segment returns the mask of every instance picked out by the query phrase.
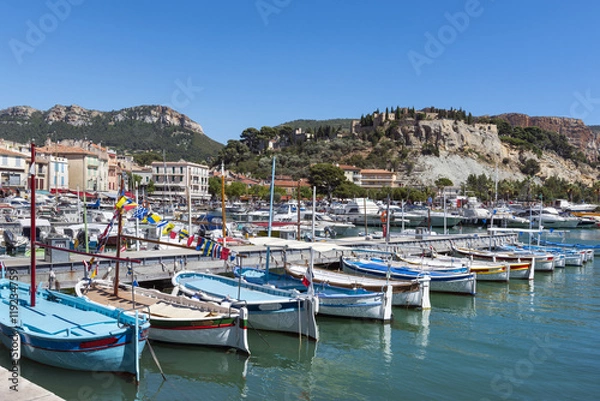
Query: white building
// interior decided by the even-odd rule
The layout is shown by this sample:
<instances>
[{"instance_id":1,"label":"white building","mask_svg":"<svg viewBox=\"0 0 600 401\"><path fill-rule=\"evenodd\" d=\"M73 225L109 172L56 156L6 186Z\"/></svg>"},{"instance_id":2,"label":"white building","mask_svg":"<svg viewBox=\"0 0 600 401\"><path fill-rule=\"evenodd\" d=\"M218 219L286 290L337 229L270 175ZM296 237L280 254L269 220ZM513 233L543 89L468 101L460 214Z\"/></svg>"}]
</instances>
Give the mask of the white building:
<instances>
[{"instance_id":1,"label":"white building","mask_svg":"<svg viewBox=\"0 0 600 401\"><path fill-rule=\"evenodd\" d=\"M178 162L154 162L151 164L152 170L152 180L156 189L152 196L167 201L174 200L185 201L189 196L192 202L195 202L210 199L208 188L209 169L208 166L187 162L182 160Z\"/></svg>"}]
</instances>

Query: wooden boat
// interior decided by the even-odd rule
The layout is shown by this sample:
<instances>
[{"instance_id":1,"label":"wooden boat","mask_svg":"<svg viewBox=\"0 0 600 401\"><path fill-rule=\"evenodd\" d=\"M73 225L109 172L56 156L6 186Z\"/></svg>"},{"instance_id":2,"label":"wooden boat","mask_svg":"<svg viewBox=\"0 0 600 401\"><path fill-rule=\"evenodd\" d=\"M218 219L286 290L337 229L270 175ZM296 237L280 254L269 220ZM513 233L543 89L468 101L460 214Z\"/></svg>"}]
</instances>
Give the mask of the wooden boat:
<instances>
[{"instance_id":1,"label":"wooden boat","mask_svg":"<svg viewBox=\"0 0 600 401\"><path fill-rule=\"evenodd\" d=\"M314 284L328 283L337 287L350 288L362 288L369 291L379 291L383 288L388 285L392 287L392 306L419 307L423 309L427 309L431 308L429 290L430 278L425 276L412 280L403 281L397 280L385 280L377 278L357 276L341 272L316 268L312 268ZM284 270L291 276L297 279L303 278L306 271L306 266L287 264Z\"/></svg>"},{"instance_id":2,"label":"wooden boat","mask_svg":"<svg viewBox=\"0 0 600 401\"><path fill-rule=\"evenodd\" d=\"M248 321L250 326L257 329L286 332L304 335L312 339L318 340L318 329L316 324L315 315L318 309L318 301L314 296L253 284L230 278L211 274L187 271L183 271L176 274L172 279L174 287L174 293L179 292L191 297L196 297L202 300L213 302L226 306L245 306L248 311Z\"/></svg>"},{"instance_id":3,"label":"wooden boat","mask_svg":"<svg viewBox=\"0 0 600 401\"><path fill-rule=\"evenodd\" d=\"M54 291L36 288L35 281L36 272L35 207L35 174L30 174L31 200L31 285L19 282L15 271L11 270L6 279L4 267L0 281L0 330L3 344L10 349L14 360L19 360L18 350L22 356L43 364L74 370L123 372L135 374L139 378L139 358L147 340L149 323L143 315L139 318L137 313L132 317L122 309L97 305L84 299ZM31 172L35 172L35 144L31 143Z\"/></svg>"},{"instance_id":4,"label":"wooden boat","mask_svg":"<svg viewBox=\"0 0 600 401\"><path fill-rule=\"evenodd\" d=\"M78 296L86 298L98 304L131 309L138 309L147 313L150 319L150 327L149 338L153 340L172 343L223 347L234 348L250 355L247 338L247 310L243 307L236 309L226 307L211 303L163 293L156 290L145 289L120 283L117 295L113 292L114 285L112 281L100 280L83 280L76 284L75 290Z\"/></svg>"},{"instance_id":5,"label":"wooden boat","mask_svg":"<svg viewBox=\"0 0 600 401\"><path fill-rule=\"evenodd\" d=\"M351 274L372 276L381 278L385 278L388 274L392 279L407 280L416 279L425 275L429 276L431 280L430 285L431 291L455 293L473 295L476 293L476 286L475 275L472 273L460 273L440 272L432 271L424 272L409 268L392 262L377 258L354 258L342 257L341 261L344 271Z\"/></svg>"},{"instance_id":6,"label":"wooden boat","mask_svg":"<svg viewBox=\"0 0 600 401\"><path fill-rule=\"evenodd\" d=\"M103 371L135 373L136 360L144 348L148 334L149 324L144 318L137 320L120 309L101 306L73 296L41 288L36 293L35 307L25 300L30 297L30 285L7 279L1 279L0 284L0 328L4 345L14 351L15 343L19 344L22 356L40 363L66 369L90 371ZM18 319L13 311L18 309Z\"/></svg>"},{"instance_id":7,"label":"wooden boat","mask_svg":"<svg viewBox=\"0 0 600 401\"><path fill-rule=\"evenodd\" d=\"M458 254L479 259L497 261L520 262L530 262L534 267L534 271L554 271L554 263L552 254L546 253L522 252L500 251L490 251L467 248L456 247L452 245L453 251Z\"/></svg>"},{"instance_id":8,"label":"wooden boat","mask_svg":"<svg viewBox=\"0 0 600 401\"><path fill-rule=\"evenodd\" d=\"M315 282L314 275L311 283L311 273L306 271L311 267L301 267L304 272L298 279L284 274L276 274L263 269L249 268L238 268L234 272L248 282L264 285L273 285L278 288L293 289L303 292L309 290L312 283L314 293L319 302L318 315L377 320L388 322L392 317L392 287L388 285L381 286L374 291L356 287L355 288L339 287L334 284L325 282Z\"/></svg>"},{"instance_id":9,"label":"wooden boat","mask_svg":"<svg viewBox=\"0 0 600 401\"><path fill-rule=\"evenodd\" d=\"M426 270L446 271L458 268L466 269L466 271L476 274L476 279L480 281L509 281L510 275L510 266L506 263L500 263L480 261L475 261L469 258L459 258L440 255L437 253L434 257L418 256L397 256L400 260L417 269L428 271Z\"/></svg>"}]
</instances>

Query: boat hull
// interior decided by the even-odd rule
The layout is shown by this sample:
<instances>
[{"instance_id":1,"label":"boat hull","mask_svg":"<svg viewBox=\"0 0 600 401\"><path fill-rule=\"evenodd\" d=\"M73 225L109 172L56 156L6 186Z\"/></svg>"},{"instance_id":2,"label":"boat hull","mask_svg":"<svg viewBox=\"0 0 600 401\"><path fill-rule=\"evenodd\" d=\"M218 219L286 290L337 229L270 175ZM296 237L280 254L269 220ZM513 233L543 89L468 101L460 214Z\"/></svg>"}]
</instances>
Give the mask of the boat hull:
<instances>
[{"instance_id":1,"label":"boat hull","mask_svg":"<svg viewBox=\"0 0 600 401\"><path fill-rule=\"evenodd\" d=\"M0 283L0 306L6 309L6 314L0 310L0 329L3 344L11 350L15 341L19 342L22 356L43 364L72 370L124 372L135 374L137 362L148 338L149 325L147 321L128 316L119 309L103 307L69 295L46 290L38 290L36 294L36 304L34 308L25 300L29 298L29 285L3 279ZM17 306L20 324L14 328L14 321L8 320L10 306ZM18 294L17 303L7 302L12 294Z\"/></svg>"},{"instance_id":2,"label":"boat hull","mask_svg":"<svg viewBox=\"0 0 600 401\"><path fill-rule=\"evenodd\" d=\"M395 268L390 268L390 274L392 279L407 280L414 279L419 276L430 276L430 291L443 292L472 295L476 295L476 284L475 275L470 273L452 274L446 274L431 272L402 272ZM388 273L388 268L385 264L378 261L362 260L349 260L342 257L342 262L343 270L351 274L365 275L373 277L385 278Z\"/></svg>"},{"instance_id":3,"label":"boat hull","mask_svg":"<svg viewBox=\"0 0 600 401\"><path fill-rule=\"evenodd\" d=\"M318 329L316 324L315 315L318 310L318 300L313 297L295 294L290 291L279 290L243 282L225 277L208 274L189 272L180 272L171 279L177 289L186 295L204 300L218 303L225 306L240 307L246 307L248 311L248 323L250 327L262 330L278 331L304 335L312 339L318 340Z\"/></svg>"}]
</instances>

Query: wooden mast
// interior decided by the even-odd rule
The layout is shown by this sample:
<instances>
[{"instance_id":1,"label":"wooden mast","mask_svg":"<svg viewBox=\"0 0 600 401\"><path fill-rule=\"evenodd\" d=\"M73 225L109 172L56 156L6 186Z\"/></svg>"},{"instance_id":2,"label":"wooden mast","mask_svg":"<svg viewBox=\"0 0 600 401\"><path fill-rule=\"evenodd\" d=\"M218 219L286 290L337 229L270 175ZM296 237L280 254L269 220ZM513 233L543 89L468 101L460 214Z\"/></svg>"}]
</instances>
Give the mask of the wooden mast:
<instances>
[{"instance_id":1,"label":"wooden mast","mask_svg":"<svg viewBox=\"0 0 600 401\"><path fill-rule=\"evenodd\" d=\"M118 212L118 223L117 242L116 257L120 259L121 247L121 243L122 221L122 217L123 207ZM115 264L115 269L114 288L113 290L116 297L118 294L119 278L120 262L118 259ZM121 196L125 196L124 185L124 179L122 174L120 180L120 190Z\"/></svg>"},{"instance_id":2,"label":"wooden mast","mask_svg":"<svg viewBox=\"0 0 600 401\"><path fill-rule=\"evenodd\" d=\"M35 143L32 139L31 146L30 180L30 203L31 207L30 224L30 237L31 259L31 272L30 303L31 307L35 307L36 301L35 295L36 291L36 251L35 247L36 237L36 218L35 185L36 181L35 170L36 169L35 162L36 153L35 152Z\"/></svg>"}]
</instances>

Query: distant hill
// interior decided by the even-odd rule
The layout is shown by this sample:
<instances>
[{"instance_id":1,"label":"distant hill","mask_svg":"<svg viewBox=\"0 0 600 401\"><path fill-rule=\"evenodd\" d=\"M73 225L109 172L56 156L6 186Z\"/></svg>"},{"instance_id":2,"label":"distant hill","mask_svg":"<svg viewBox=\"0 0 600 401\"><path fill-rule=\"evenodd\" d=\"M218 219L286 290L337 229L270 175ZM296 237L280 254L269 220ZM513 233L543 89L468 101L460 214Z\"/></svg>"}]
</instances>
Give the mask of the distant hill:
<instances>
[{"instance_id":1,"label":"distant hill","mask_svg":"<svg viewBox=\"0 0 600 401\"><path fill-rule=\"evenodd\" d=\"M42 111L26 106L15 106L0 111L0 138L13 141L23 142L33 139L41 145L49 138L55 142L65 139L87 139L120 152L133 154L151 151L160 152L164 151L168 161L176 161L182 159L193 162L210 163L223 145L206 136L201 126L186 116L166 106L154 105L140 106L105 112L86 109L76 105L67 106L57 105L46 111Z\"/></svg>"},{"instance_id":2,"label":"distant hill","mask_svg":"<svg viewBox=\"0 0 600 401\"><path fill-rule=\"evenodd\" d=\"M357 119L347 118L341 119L314 120L306 119L300 119L287 122L280 124L279 126L289 125L293 128L301 128L305 131L309 129L316 130L320 126L330 126L349 132L351 129L351 122Z\"/></svg>"}]
</instances>

